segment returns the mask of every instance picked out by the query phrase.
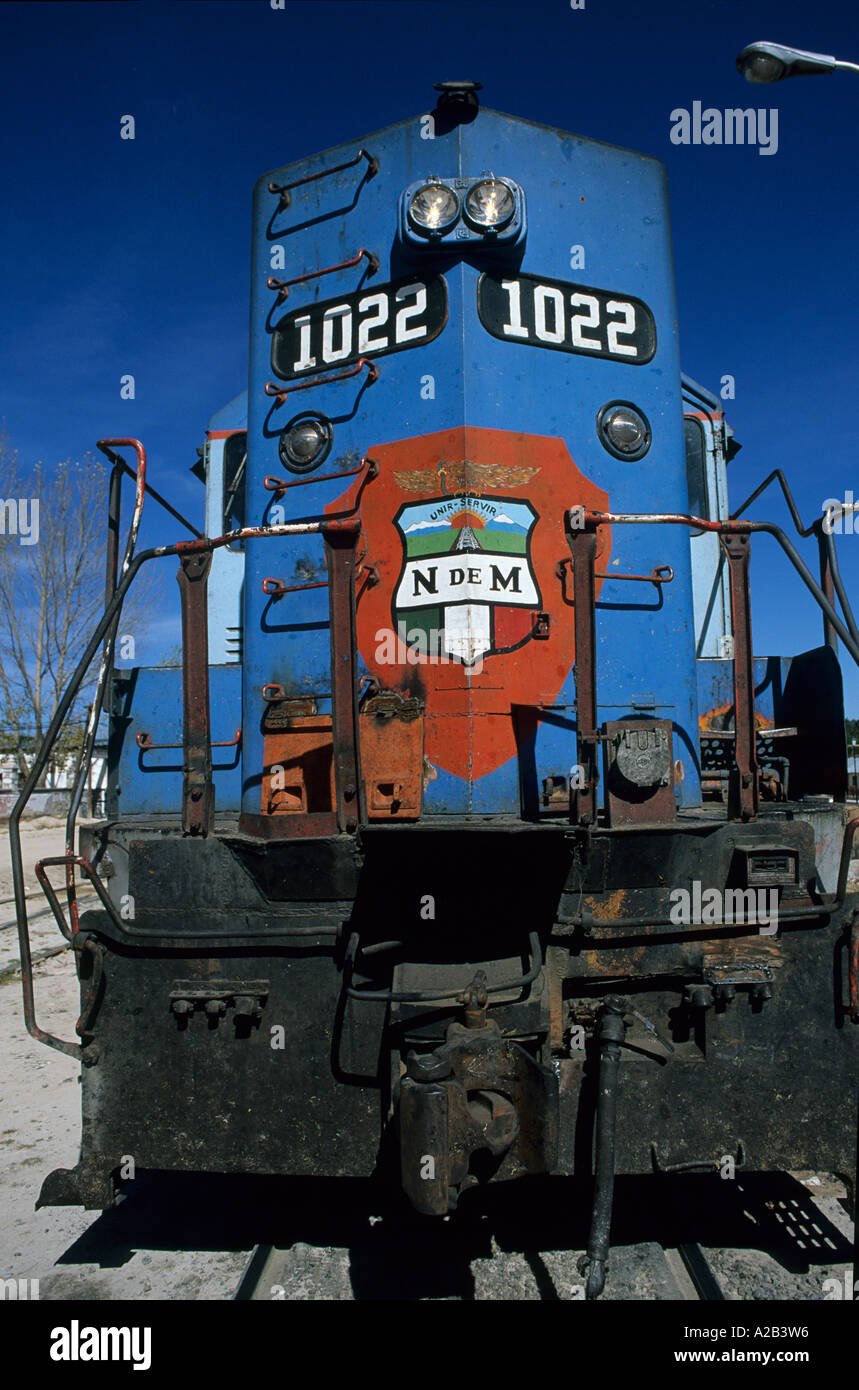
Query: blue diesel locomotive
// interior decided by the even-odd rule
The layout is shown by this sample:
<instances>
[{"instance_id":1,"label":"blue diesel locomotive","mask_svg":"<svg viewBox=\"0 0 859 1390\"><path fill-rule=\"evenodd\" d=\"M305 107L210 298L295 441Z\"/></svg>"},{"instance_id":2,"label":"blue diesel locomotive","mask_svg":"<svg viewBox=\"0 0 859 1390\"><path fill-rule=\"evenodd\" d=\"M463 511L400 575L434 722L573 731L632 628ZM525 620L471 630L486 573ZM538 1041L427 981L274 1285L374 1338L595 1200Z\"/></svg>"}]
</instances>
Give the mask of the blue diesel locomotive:
<instances>
[{"instance_id":1,"label":"blue diesel locomotive","mask_svg":"<svg viewBox=\"0 0 859 1390\"><path fill-rule=\"evenodd\" d=\"M40 1202L107 1207L128 1154L139 1169L381 1178L400 1185L420 1213L445 1215L472 1185L540 1173L594 1175L588 1296L604 1287L614 1174L713 1167L740 1150L749 1169L823 1168L853 1178L856 1145L857 931L848 885L850 848L839 644L857 660L859 643L825 518L799 531L818 540L819 575L779 528L729 515L724 469L736 446L715 398L680 372L665 168L657 160L480 107L476 83L444 82L433 111L265 175L254 189L249 390L212 418L198 470L207 485L205 534L145 552L133 549L147 483L143 447L131 439L100 442L112 462L107 607L10 820L28 1030L82 1062L83 1130L80 1164L46 1177ZM17 822L86 669L100 651L102 664L62 857L40 866L41 880L79 968L82 1003L76 1043L49 1036L36 1023ZM750 638L749 551L760 531L771 534L760 562L792 564L823 609L823 644L794 658L755 657ZM117 669L112 661L122 599L143 563L179 558L183 669ZM110 716L108 817L76 842L75 819L100 708ZM122 561L117 543L122 473L136 476L135 509ZM85 879L99 895L96 908L80 912L75 885ZM65 869L66 906L45 870Z\"/></svg>"}]
</instances>

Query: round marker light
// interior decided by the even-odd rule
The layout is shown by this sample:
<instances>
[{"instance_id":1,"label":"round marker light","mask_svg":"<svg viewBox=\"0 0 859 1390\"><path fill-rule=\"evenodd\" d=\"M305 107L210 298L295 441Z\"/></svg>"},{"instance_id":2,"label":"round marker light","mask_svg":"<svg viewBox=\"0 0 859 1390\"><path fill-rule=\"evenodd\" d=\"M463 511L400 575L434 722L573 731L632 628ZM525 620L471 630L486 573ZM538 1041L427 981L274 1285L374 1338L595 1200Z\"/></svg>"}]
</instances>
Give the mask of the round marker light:
<instances>
[{"instance_id":1,"label":"round marker light","mask_svg":"<svg viewBox=\"0 0 859 1390\"><path fill-rule=\"evenodd\" d=\"M279 440L279 456L287 468L297 472L311 471L327 457L333 440L333 432L330 422L324 417L311 414L294 417L287 426Z\"/></svg>"},{"instance_id":2,"label":"round marker light","mask_svg":"<svg viewBox=\"0 0 859 1390\"><path fill-rule=\"evenodd\" d=\"M459 202L452 190L441 184L429 183L419 189L412 197L409 204L409 217L415 227L422 232L431 233L440 233L450 228L459 217Z\"/></svg>"},{"instance_id":3,"label":"round marker light","mask_svg":"<svg viewBox=\"0 0 859 1390\"><path fill-rule=\"evenodd\" d=\"M652 437L649 423L642 413L626 402L611 402L602 408L597 418L597 428L601 441L606 449L616 457L633 461L642 457L649 449Z\"/></svg>"},{"instance_id":4,"label":"round marker light","mask_svg":"<svg viewBox=\"0 0 859 1390\"><path fill-rule=\"evenodd\" d=\"M477 228L497 230L506 225L513 216L516 204L514 194L507 184L497 179L484 179L473 185L466 198L465 205L466 216Z\"/></svg>"}]
</instances>

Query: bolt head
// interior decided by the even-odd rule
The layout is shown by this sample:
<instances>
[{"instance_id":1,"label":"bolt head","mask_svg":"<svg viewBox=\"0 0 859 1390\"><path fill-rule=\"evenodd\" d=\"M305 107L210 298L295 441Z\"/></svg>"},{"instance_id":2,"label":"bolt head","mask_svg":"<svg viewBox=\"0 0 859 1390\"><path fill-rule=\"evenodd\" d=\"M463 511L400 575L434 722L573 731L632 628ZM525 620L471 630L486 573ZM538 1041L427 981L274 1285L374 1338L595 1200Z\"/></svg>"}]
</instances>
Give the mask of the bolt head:
<instances>
[{"instance_id":1,"label":"bolt head","mask_svg":"<svg viewBox=\"0 0 859 1390\"><path fill-rule=\"evenodd\" d=\"M433 1052L421 1055L411 1052L407 1058L407 1071L410 1078L417 1081L428 1082L446 1079L450 1075L452 1070L450 1060L446 1055Z\"/></svg>"}]
</instances>

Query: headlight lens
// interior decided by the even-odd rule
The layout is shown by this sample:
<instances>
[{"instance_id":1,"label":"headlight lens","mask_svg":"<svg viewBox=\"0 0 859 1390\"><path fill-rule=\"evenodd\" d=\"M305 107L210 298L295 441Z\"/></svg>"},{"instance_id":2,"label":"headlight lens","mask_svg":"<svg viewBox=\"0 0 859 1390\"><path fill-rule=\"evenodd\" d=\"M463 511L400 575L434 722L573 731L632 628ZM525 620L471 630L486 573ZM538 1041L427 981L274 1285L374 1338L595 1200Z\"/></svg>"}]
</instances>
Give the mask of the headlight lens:
<instances>
[{"instance_id":1,"label":"headlight lens","mask_svg":"<svg viewBox=\"0 0 859 1390\"><path fill-rule=\"evenodd\" d=\"M770 83L781 79L785 73L785 65L777 56L766 54L756 54L747 59L743 70L747 81L754 83Z\"/></svg>"},{"instance_id":2,"label":"headlight lens","mask_svg":"<svg viewBox=\"0 0 859 1390\"><path fill-rule=\"evenodd\" d=\"M478 227L488 229L498 229L507 224L515 213L515 199L512 190L502 181L495 179L484 179L472 186L466 198L465 209L468 219Z\"/></svg>"},{"instance_id":3,"label":"headlight lens","mask_svg":"<svg viewBox=\"0 0 859 1390\"><path fill-rule=\"evenodd\" d=\"M309 471L322 462L330 450L333 434L332 426L325 418L313 415L307 415L294 418L286 428L279 440L279 454L282 462L293 471L303 472Z\"/></svg>"},{"instance_id":4,"label":"headlight lens","mask_svg":"<svg viewBox=\"0 0 859 1390\"><path fill-rule=\"evenodd\" d=\"M412 197L409 204L409 216L414 225L423 232L441 232L452 226L459 216L459 202L454 192L443 185L430 183L421 187Z\"/></svg>"},{"instance_id":5,"label":"headlight lens","mask_svg":"<svg viewBox=\"0 0 859 1390\"><path fill-rule=\"evenodd\" d=\"M597 420L598 432L605 447L616 457L633 460L640 458L650 449L651 431L646 417L630 404L614 401L601 410Z\"/></svg>"}]
</instances>

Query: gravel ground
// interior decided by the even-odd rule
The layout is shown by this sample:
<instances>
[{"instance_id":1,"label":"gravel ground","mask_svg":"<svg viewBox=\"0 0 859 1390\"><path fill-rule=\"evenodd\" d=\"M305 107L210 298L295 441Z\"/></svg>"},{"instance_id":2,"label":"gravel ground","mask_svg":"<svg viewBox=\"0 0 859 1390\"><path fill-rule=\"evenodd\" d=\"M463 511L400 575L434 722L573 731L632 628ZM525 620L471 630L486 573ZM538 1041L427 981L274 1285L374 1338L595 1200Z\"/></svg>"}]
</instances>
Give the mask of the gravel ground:
<instances>
[{"instance_id":1,"label":"gravel ground","mask_svg":"<svg viewBox=\"0 0 859 1390\"><path fill-rule=\"evenodd\" d=\"M479 1193L452 1220L427 1224L388 1207L370 1185L142 1174L113 1211L102 1214L71 1208L33 1209L42 1181L54 1167L75 1165L81 1116L76 1063L28 1038L22 1022L16 932L0 930L0 1027L6 1043L0 1128L0 1278L39 1279L41 1299L230 1299L255 1244L269 1241L280 1250L257 1297L296 1300L576 1300L583 1296L576 1263L587 1236L586 1190L566 1179L552 1179ZM659 1246L700 1241L728 1297L737 1300L821 1300L826 1279L844 1280L850 1257L851 1228L839 1182L823 1174L739 1175L733 1183L707 1177L617 1180L613 1251L606 1297L630 1300L678 1300L689 1296L689 1285L675 1256L666 1262ZM34 970L38 1015L41 1025L71 1039L77 1010L77 987L69 951L43 956ZM35 888L32 866L38 856L62 852L62 824L40 821L25 831L28 880ZM34 923L34 954L63 946L51 917ZM6 836L0 847L0 898L11 896ZM13 915L7 904L0 921Z\"/></svg>"}]
</instances>

